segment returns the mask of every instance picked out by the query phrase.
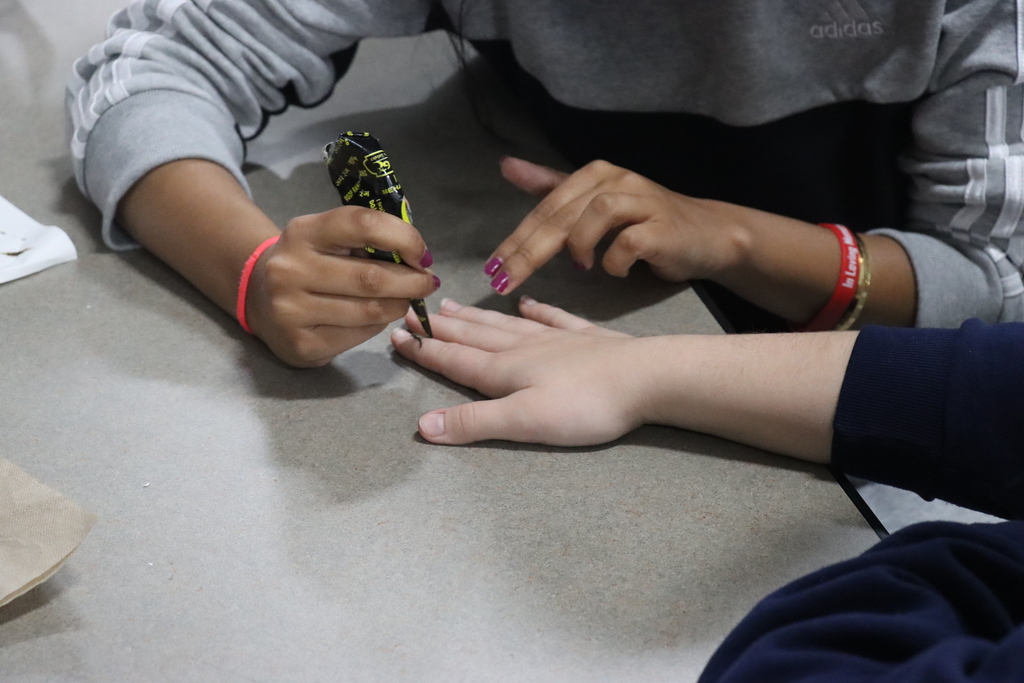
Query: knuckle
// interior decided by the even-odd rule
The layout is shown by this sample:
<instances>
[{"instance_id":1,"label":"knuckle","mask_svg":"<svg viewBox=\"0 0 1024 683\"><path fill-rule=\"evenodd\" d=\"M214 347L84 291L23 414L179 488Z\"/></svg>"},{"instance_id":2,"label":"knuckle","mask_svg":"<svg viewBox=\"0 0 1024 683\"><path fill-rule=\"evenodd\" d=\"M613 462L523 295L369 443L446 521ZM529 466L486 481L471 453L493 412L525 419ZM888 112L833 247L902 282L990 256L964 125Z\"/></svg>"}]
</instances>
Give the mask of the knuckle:
<instances>
[{"instance_id":1,"label":"knuckle","mask_svg":"<svg viewBox=\"0 0 1024 683\"><path fill-rule=\"evenodd\" d=\"M362 299L359 303L361 317L365 323L370 324L382 321L385 319L386 310L384 304L380 299L371 298L369 299Z\"/></svg>"},{"instance_id":2,"label":"knuckle","mask_svg":"<svg viewBox=\"0 0 1024 683\"><path fill-rule=\"evenodd\" d=\"M281 239L286 240L297 235L301 236L306 234L314 223L313 216L309 215L302 215L290 219L286 225Z\"/></svg>"},{"instance_id":3,"label":"knuckle","mask_svg":"<svg viewBox=\"0 0 1024 683\"><path fill-rule=\"evenodd\" d=\"M364 299L361 303L363 317L367 324L380 323L388 323L402 317L408 307L408 302L403 300L393 299Z\"/></svg>"},{"instance_id":4,"label":"knuckle","mask_svg":"<svg viewBox=\"0 0 1024 683\"><path fill-rule=\"evenodd\" d=\"M385 269L377 265L365 264L360 264L358 270L357 276L359 291L364 294L371 296L378 296L383 290L385 285L386 275Z\"/></svg>"},{"instance_id":5,"label":"knuckle","mask_svg":"<svg viewBox=\"0 0 1024 683\"><path fill-rule=\"evenodd\" d=\"M289 351L289 356L302 365L309 365L314 364L323 357L323 345L316 335L306 330L297 329L290 332L286 338Z\"/></svg>"},{"instance_id":6,"label":"knuckle","mask_svg":"<svg viewBox=\"0 0 1024 683\"><path fill-rule=\"evenodd\" d=\"M602 192L594 196L590 204L593 210L601 214L614 214L619 203L618 198L615 194L608 192Z\"/></svg>"},{"instance_id":7,"label":"knuckle","mask_svg":"<svg viewBox=\"0 0 1024 683\"><path fill-rule=\"evenodd\" d=\"M272 294L268 299L268 307L272 318L278 325L287 329L294 327L297 323L297 315L298 311L291 297L280 294Z\"/></svg>"},{"instance_id":8,"label":"knuckle","mask_svg":"<svg viewBox=\"0 0 1024 683\"><path fill-rule=\"evenodd\" d=\"M366 313L369 318L374 321L389 321L396 318L396 308L401 308L402 312L407 306L407 304L393 300L369 299L366 302Z\"/></svg>"},{"instance_id":9,"label":"knuckle","mask_svg":"<svg viewBox=\"0 0 1024 683\"><path fill-rule=\"evenodd\" d=\"M371 237L378 234L382 231L384 219L384 214L378 211L373 210L360 207L349 207L358 210L353 212L353 221L358 227L364 236Z\"/></svg>"},{"instance_id":10,"label":"knuckle","mask_svg":"<svg viewBox=\"0 0 1024 683\"><path fill-rule=\"evenodd\" d=\"M296 328L304 324L307 318L306 312L300 301L302 297L289 292L267 293L263 301L262 307L268 320L277 328L282 329Z\"/></svg>"},{"instance_id":11,"label":"knuckle","mask_svg":"<svg viewBox=\"0 0 1024 683\"><path fill-rule=\"evenodd\" d=\"M601 159L597 159L585 165L582 170L586 172L589 175L604 175L617 167L605 160Z\"/></svg>"},{"instance_id":12,"label":"knuckle","mask_svg":"<svg viewBox=\"0 0 1024 683\"><path fill-rule=\"evenodd\" d=\"M631 189L639 189L645 186L648 182L646 178L635 172L623 169L622 174L619 179L620 183L625 187Z\"/></svg>"},{"instance_id":13,"label":"knuckle","mask_svg":"<svg viewBox=\"0 0 1024 683\"><path fill-rule=\"evenodd\" d=\"M630 254L637 254L643 249L644 239L639 231L631 230L625 230L619 236L617 240L619 248Z\"/></svg>"},{"instance_id":14,"label":"knuckle","mask_svg":"<svg viewBox=\"0 0 1024 683\"><path fill-rule=\"evenodd\" d=\"M265 283L269 292L274 293L279 292L287 287L293 280L295 269L288 258L280 257L267 258L263 266L263 274Z\"/></svg>"}]
</instances>

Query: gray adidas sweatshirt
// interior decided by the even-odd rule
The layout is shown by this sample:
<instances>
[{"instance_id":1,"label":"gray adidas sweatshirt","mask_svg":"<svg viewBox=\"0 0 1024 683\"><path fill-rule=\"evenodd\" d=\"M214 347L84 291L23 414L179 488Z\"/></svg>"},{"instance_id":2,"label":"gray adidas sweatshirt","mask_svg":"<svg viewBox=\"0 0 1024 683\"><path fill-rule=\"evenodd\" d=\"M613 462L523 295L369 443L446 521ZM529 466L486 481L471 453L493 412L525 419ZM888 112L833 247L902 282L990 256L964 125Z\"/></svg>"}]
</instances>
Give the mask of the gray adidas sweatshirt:
<instances>
[{"instance_id":1,"label":"gray adidas sweatshirt","mask_svg":"<svg viewBox=\"0 0 1024 683\"><path fill-rule=\"evenodd\" d=\"M508 39L520 64L564 104L589 110L689 112L739 126L761 124L814 107L851 100L885 103L919 100L913 116L913 144L902 165L912 178L910 224L905 231L879 225L879 231L899 241L911 257L918 285L917 326L955 326L971 316L990 322L1024 320L1024 232L1021 221L1024 204L1024 9L1022 0L631 0L440 0L451 16L463 17L462 34L469 39ZM243 139L256 133L265 112L284 108L283 86L291 82L301 103L316 103L331 91L336 76L329 56L363 38L418 34L424 29L432 0L137 0L112 18L106 39L75 63L68 89L69 132L77 182L103 212L103 238L115 250L135 245L112 221L118 202L134 182L155 166L180 158L203 158L226 166L242 184Z\"/></svg>"}]
</instances>

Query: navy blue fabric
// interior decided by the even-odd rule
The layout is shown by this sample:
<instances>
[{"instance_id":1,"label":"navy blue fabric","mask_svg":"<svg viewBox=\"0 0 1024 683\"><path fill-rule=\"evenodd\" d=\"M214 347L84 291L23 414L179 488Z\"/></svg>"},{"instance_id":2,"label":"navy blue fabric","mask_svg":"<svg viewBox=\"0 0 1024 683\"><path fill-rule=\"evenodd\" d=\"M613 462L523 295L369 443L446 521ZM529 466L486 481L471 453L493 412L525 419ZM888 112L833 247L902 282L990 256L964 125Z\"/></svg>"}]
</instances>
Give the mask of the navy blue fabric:
<instances>
[{"instance_id":1,"label":"navy blue fabric","mask_svg":"<svg viewBox=\"0 0 1024 683\"><path fill-rule=\"evenodd\" d=\"M765 598L724 641L701 676L700 683L860 683L1024 683L1024 520L995 524L924 523L903 529L858 557L814 572ZM866 328L860 333L849 362L835 416L832 461L842 471L1009 518L1024 519L1024 324L985 325L971 320L957 330Z\"/></svg>"},{"instance_id":2,"label":"navy blue fabric","mask_svg":"<svg viewBox=\"0 0 1024 683\"><path fill-rule=\"evenodd\" d=\"M967 525L939 522L923 523L902 530L856 558L822 569L792 583L764 599L725 640L702 673L699 683L863 683L1006 683L1024 681L1024 521L990 525Z\"/></svg>"},{"instance_id":3,"label":"navy blue fabric","mask_svg":"<svg viewBox=\"0 0 1024 683\"><path fill-rule=\"evenodd\" d=\"M1024 323L985 325L976 320L967 322L958 330L896 329L867 326L860 334L849 363L834 421L832 464L848 474L914 491L928 499L937 498L1007 518L1024 519Z\"/></svg>"}]
</instances>

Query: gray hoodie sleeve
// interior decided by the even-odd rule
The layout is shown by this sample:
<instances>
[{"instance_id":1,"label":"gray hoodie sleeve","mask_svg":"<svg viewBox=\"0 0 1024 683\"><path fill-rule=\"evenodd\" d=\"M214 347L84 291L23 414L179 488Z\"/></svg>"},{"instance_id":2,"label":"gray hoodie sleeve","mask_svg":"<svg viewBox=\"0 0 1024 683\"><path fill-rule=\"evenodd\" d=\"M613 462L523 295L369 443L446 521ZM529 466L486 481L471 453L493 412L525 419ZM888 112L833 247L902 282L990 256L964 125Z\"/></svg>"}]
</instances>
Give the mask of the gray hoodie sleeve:
<instances>
[{"instance_id":1,"label":"gray hoodie sleeve","mask_svg":"<svg viewBox=\"0 0 1024 683\"><path fill-rule=\"evenodd\" d=\"M149 170L175 159L198 158L222 164L247 188L240 169L244 152L243 141L258 132L267 113L283 110L288 102L285 91L288 86L300 104L312 105L329 95L337 79L331 55L354 45L361 37L411 35L422 32L431 6L429 0L137 0L113 17L108 27L108 37L75 63L67 93L69 135L76 179L82 192L96 203L103 213L103 239L113 249L128 249L136 244L113 221L118 202L128 189Z\"/></svg>"},{"instance_id":2,"label":"gray hoodie sleeve","mask_svg":"<svg viewBox=\"0 0 1024 683\"><path fill-rule=\"evenodd\" d=\"M301 104L314 104L330 93L336 78L331 55L354 45L361 37L411 35L423 31L434 0L137 0L111 20L107 38L76 63L67 94L75 175L82 190L103 210L103 238L113 248L128 248L133 242L111 222L119 199L147 171L170 160L194 157L221 163L241 181L242 141L256 134L268 112L283 110L291 93ZM857 61L853 86L845 83L852 76L831 70L802 86L814 92L888 102L894 97L914 99L913 144L901 161L913 184L908 230L881 230L904 246L913 264L918 288L917 326L955 327L966 318L979 317L988 322L1024 320L1024 226L1024 88L1021 68L1024 25L1017 2L1006 0L930 0L929 4L887 3L886 35L893 35L883 59L872 67ZM570 83L590 78L588 93L618 94L581 62L569 66L550 55L590 55L594 44L576 41L559 17L571 1L542 3L474 2L472 17L483 27L473 35L510 38L527 61L550 65L555 75ZM726 72L716 74L713 60L699 87L720 81L719 103L728 111L745 102L754 113L777 99L771 92L763 102L751 91L730 89ZM691 66L654 51L643 64L660 79ZM649 17L624 14L621 44L647 33ZM696 94L683 92L666 110L685 110ZM657 4L669 17L686 15L678 3ZM921 13L942 24L921 34ZM778 33L770 20L746 28L755 31ZM619 106L619 99L599 99L578 106ZM613 10L600 6L580 21ZM794 4L792 21L805 11Z\"/></svg>"},{"instance_id":3,"label":"gray hoodie sleeve","mask_svg":"<svg viewBox=\"0 0 1024 683\"><path fill-rule=\"evenodd\" d=\"M902 161L904 170L911 175L912 185L909 232L886 230L877 231L899 241L912 260L918 287L917 327L956 327L964 320L975 316L987 322L1024 320L1024 286L1020 277L1024 261L1024 229L1020 223L1024 206L1024 89L1021 84L1021 39L1018 3L978 0L948 4L936 53L935 69L928 89L914 109L913 145Z\"/></svg>"}]
</instances>

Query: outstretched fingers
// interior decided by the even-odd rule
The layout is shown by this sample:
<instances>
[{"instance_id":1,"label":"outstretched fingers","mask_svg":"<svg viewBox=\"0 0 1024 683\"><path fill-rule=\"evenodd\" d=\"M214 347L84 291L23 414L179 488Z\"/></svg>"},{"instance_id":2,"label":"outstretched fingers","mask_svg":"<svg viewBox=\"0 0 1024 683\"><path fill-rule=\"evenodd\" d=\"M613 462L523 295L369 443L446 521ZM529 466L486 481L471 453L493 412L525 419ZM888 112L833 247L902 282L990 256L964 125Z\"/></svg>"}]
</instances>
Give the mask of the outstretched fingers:
<instances>
[{"instance_id":1,"label":"outstretched fingers","mask_svg":"<svg viewBox=\"0 0 1024 683\"><path fill-rule=\"evenodd\" d=\"M450 299L442 300L441 313L438 317L441 333L434 335L440 339L466 344L493 351L506 350L514 346L526 335L539 332L551 327L568 330L599 330L604 333L619 335L619 333L599 327L584 319L557 307L539 302L528 296L522 296L519 302L519 308L522 318L471 306L464 306ZM454 323L454 319L474 324L475 328ZM413 319L408 313L406 321L412 323ZM502 336L499 331L507 333Z\"/></svg>"},{"instance_id":2,"label":"outstretched fingers","mask_svg":"<svg viewBox=\"0 0 1024 683\"><path fill-rule=\"evenodd\" d=\"M464 306L450 299L443 299L440 311L441 316L447 318L457 318L464 321L502 330L514 334L522 334L537 331L538 327L535 322L496 311L484 309L473 306Z\"/></svg>"},{"instance_id":3,"label":"outstretched fingers","mask_svg":"<svg viewBox=\"0 0 1024 683\"><path fill-rule=\"evenodd\" d=\"M545 213L540 224L528 217L496 254L502 261L500 271L492 278L491 287L500 294L511 292L565 247L567 236L591 199L590 193L569 200L550 213ZM551 199L562 192L560 188L548 196L544 203L555 201Z\"/></svg>"},{"instance_id":4,"label":"outstretched fingers","mask_svg":"<svg viewBox=\"0 0 1024 683\"><path fill-rule=\"evenodd\" d=\"M431 316L432 336L439 341L452 342L490 352L504 351L514 347L520 336L504 329L444 314ZM419 333L421 329L416 313L410 309L406 313L406 323L409 328Z\"/></svg>"},{"instance_id":5,"label":"outstretched fingers","mask_svg":"<svg viewBox=\"0 0 1024 683\"><path fill-rule=\"evenodd\" d=\"M572 330L582 330L595 327L593 324L584 319L567 312L557 307L538 302L530 297L522 296L519 303L519 309L523 316L528 319L550 327Z\"/></svg>"},{"instance_id":6,"label":"outstretched fingers","mask_svg":"<svg viewBox=\"0 0 1024 683\"><path fill-rule=\"evenodd\" d=\"M438 339L413 337L406 329L398 328L392 332L391 342L400 355L459 384L475 389L488 396L494 396L504 392L498 378L493 371L490 352L455 342L442 341Z\"/></svg>"},{"instance_id":7,"label":"outstretched fingers","mask_svg":"<svg viewBox=\"0 0 1024 683\"><path fill-rule=\"evenodd\" d=\"M567 230L585 207L587 199L605 179L614 167L606 162L593 162L577 172L563 177L557 183L549 182L537 194L543 194L544 198L520 223L492 254L484 269L486 274L493 277L491 285L498 293L506 293L513 289L562 248ZM562 226L561 233L555 226Z\"/></svg>"}]
</instances>

